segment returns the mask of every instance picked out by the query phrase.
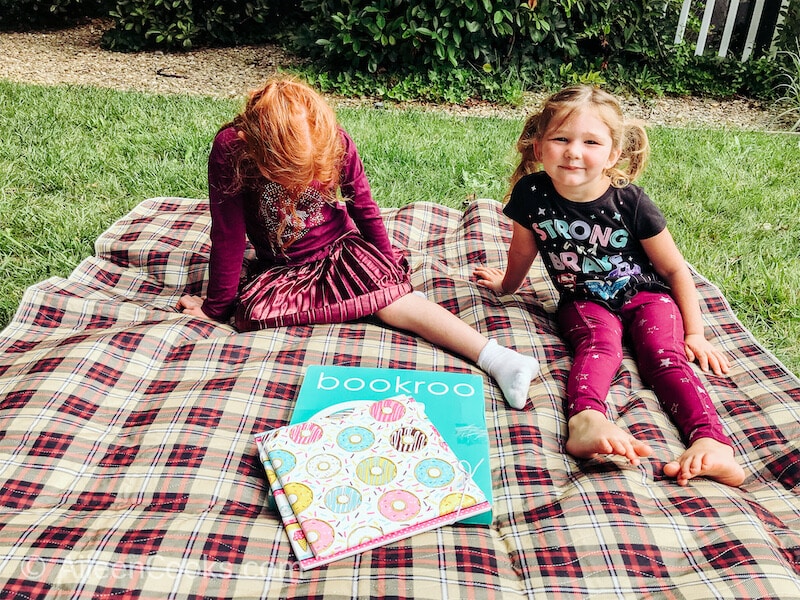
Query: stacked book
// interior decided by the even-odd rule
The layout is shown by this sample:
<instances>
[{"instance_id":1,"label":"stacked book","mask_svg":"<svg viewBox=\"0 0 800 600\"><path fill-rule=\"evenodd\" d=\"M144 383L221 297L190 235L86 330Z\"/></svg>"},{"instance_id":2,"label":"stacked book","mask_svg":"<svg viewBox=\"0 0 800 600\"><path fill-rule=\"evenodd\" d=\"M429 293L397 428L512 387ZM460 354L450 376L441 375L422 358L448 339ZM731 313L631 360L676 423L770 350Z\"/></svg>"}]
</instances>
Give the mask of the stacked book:
<instances>
[{"instance_id":1,"label":"stacked book","mask_svg":"<svg viewBox=\"0 0 800 600\"><path fill-rule=\"evenodd\" d=\"M309 569L429 530L460 521L472 522L491 513L490 498L474 480L479 466L488 467L488 444L478 443L479 451L475 452L476 440L486 439L481 390L480 421L483 425L483 437L472 431L465 444L470 451L457 454L428 415L428 406L409 395L401 394L375 399L353 400L350 392L364 396L364 390L340 388L334 402L319 391L336 391L333 381L354 381L355 371L380 371L388 378L387 370L324 366L325 371L308 368L291 424L254 436L275 503L280 514L294 553L302 569ZM436 403L458 403L457 395L448 394L446 398L435 398ZM475 376L470 385L482 384L482 378ZM328 378L325 390L318 388L324 377ZM449 415L460 413L451 409Z\"/></svg>"}]
</instances>

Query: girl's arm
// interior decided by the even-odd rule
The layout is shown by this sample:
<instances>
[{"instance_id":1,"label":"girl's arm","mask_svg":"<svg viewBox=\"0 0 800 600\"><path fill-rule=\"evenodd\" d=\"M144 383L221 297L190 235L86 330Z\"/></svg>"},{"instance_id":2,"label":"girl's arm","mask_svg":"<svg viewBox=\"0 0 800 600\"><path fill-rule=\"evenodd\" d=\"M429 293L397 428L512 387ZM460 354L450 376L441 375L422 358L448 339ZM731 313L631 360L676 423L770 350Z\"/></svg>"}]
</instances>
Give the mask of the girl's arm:
<instances>
[{"instance_id":1,"label":"girl's arm","mask_svg":"<svg viewBox=\"0 0 800 600\"><path fill-rule=\"evenodd\" d=\"M508 252L507 267L505 271L496 268L484 267L477 267L474 272L478 285L491 289L497 293L513 293L519 288L529 271L533 261L538 254L538 250L533 232L514 221L512 238Z\"/></svg>"},{"instance_id":2,"label":"girl's arm","mask_svg":"<svg viewBox=\"0 0 800 600\"><path fill-rule=\"evenodd\" d=\"M676 245L669 231L665 228L658 235L640 241L643 247L658 274L667 282L671 289L671 293L679 308L682 316L685 334L685 349L687 357L690 361L697 361L703 371L712 370L715 374L720 375L727 372L729 368L728 358L705 338L704 329L698 296L693 279L685 260Z\"/></svg>"},{"instance_id":3,"label":"girl's arm","mask_svg":"<svg viewBox=\"0 0 800 600\"><path fill-rule=\"evenodd\" d=\"M246 229L244 205L244 191L234 181L238 148L241 142L232 127L221 132L216 136L210 155L208 165L208 175L211 218L209 272L207 296L201 308L202 312L213 319L223 322L229 318L234 309L246 245Z\"/></svg>"}]
</instances>

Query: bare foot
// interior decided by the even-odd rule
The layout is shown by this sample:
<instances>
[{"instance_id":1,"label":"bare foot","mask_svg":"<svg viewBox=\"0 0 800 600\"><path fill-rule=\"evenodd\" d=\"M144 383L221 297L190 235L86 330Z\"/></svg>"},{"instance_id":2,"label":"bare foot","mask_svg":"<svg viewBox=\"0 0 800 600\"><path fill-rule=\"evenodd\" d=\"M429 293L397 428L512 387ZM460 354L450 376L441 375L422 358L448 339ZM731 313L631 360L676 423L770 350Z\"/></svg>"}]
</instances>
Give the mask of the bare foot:
<instances>
[{"instance_id":1,"label":"bare foot","mask_svg":"<svg viewBox=\"0 0 800 600\"><path fill-rule=\"evenodd\" d=\"M733 449L727 445L710 438L699 438L675 461L671 461L664 466L664 474L670 477L675 477L679 485L686 486L689 480L695 477L704 476L724 484L736 487L742 484L745 478L745 472L735 459Z\"/></svg>"},{"instance_id":2,"label":"bare foot","mask_svg":"<svg viewBox=\"0 0 800 600\"><path fill-rule=\"evenodd\" d=\"M599 455L605 455L614 454L626 457L632 465L636 466L640 465L640 458L649 456L652 452L651 447L645 443L638 440L607 419L603 414L595 410L587 409L571 417L568 423L569 435L566 447L567 452L578 458L593 458Z\"/></svg>"}]
</instances>

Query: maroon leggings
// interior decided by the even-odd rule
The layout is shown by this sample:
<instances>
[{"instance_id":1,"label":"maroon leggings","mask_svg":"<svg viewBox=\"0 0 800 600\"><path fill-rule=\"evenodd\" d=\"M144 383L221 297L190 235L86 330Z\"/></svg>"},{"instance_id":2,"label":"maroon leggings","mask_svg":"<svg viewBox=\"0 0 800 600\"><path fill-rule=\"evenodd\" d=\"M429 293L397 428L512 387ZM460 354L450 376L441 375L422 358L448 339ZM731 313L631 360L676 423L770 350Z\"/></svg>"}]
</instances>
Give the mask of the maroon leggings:
<instances>
[{"instance_id":1,"label":"maroon leggings","mask_svg":"<svg viewBox=\"0 0 800 600\"><path fill-rule=\"evenodd\" d=\"M568 418L586 409L595 409L606 415L607 409L605 402L613 378L621 365L623 328L627 331L632 342L640 374L644 382L652 387L663 407L675 423L687 444L701 437L711 438L731 446L729 438L724 434L720 421L709 396L685 355L683 322L679 309L673 299L666 293L639 292L616 313L601 305L590 301L570 301L559 309L558 317L562 333L575 352L567 386Z\"/></svg>"}]
</instances>

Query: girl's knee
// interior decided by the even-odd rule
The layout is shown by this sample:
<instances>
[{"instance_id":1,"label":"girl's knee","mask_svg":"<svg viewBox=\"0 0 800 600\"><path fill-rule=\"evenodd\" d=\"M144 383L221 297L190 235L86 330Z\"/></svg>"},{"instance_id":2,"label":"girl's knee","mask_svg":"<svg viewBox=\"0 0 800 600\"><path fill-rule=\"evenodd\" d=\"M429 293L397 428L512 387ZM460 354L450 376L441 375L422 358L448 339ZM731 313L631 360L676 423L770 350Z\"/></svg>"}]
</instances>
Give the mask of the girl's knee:
<instances>
[{"instance_id":1,"label":"girl's knee","mask_svg":"<svg viewBox=\"0 0 800 600\"><path fill-rule=\"evenodd\" d=\"M563 335L575 350L583 348L596 348L606 353L615 355L621 353L622 343L622 326L618 317L604 308L591 302L577 302L563 308L559 313L559 324Z\"/></svg>"},{"instance_id":2,"label":"girl's knee","mask_svg":"<svg viewBox=\"0 0 800 600\"><path fill-rule=\"evenodd\" d=\"M637 363L643 381L649 385L654 385L656 380L673 377L684 379L691 377L692 371L683 349L658 347L649 347L643 350L637 351Z\"/></svg>"},{"instance_id":3,"label":"girl's knee","mask_svg":"<svg viewBox=\"0 0 800 600\"><path fill-rule=\"evenodd\" d=\"M593 324L585 323L581 325L577 325L564 334L566 338L576 352L594 352L604 356L622 359L622 331L606 324L598 323Z\"/></svg>"},{"instance_id":4,"label":"girl's knee","mask_svg":"<svg viewBox=\"0 0 800 600\"><path fill-rule=\"evenodd\" d=\"M375 316L387 325L413 330L415 325L423 324L429 321L436 321L441 319L441 307L423 295L411 292L393 301L387 306L375 312Z\"/></svg>"}]
</instances>

